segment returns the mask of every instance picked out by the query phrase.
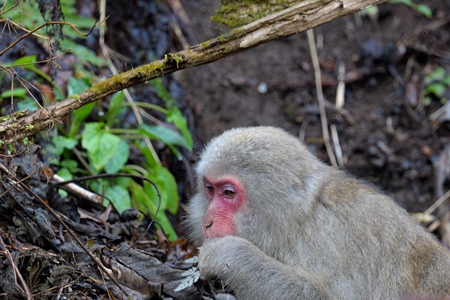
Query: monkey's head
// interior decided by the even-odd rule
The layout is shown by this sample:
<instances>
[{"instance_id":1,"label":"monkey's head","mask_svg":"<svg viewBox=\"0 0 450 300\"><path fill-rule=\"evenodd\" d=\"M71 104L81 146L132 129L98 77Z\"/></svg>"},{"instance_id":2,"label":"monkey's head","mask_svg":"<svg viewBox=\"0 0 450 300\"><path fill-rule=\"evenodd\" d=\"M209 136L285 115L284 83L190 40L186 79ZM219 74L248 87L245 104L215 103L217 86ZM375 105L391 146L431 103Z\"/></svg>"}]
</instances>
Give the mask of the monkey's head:
<instances>
[{"instance_id":1,"label":"monkey's head","mask_svg":"<svg viewBox=\"0 0 450 300\"><path fill-rule=\"evenodd\" d=\"M213 139L203 151L196 169L197 181L197 193L190 202L187 220L192 241L201 243L203 239L231 235L239 236L251 241L264 250L264 242L285 236L284 232L289 229L289 222L299 222L306 217L312 205L312 196L316 191L318 174L324 167L306 148L298 139L277 128L269 127L251 127L232 129ZM265 232L275 232L278 236L266 236Z\"/></svg>"}]
</instances>

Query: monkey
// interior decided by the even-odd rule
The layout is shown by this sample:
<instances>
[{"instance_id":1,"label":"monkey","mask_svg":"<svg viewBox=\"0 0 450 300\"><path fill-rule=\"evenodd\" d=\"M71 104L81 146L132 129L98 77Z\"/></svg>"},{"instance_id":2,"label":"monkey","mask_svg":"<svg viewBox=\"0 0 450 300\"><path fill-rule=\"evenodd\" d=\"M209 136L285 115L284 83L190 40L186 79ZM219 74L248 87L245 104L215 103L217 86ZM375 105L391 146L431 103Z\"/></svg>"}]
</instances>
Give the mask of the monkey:
<instances>
[{"instance_id":1,"label":"monkey","mask_svg":"<svg viewBox=\"0 0 450 300\"><path fill-rule=\"evenodd\" d=\"M237 299L397 299L410 296L441 296L450 295L450 252L390 198L371 185L342 171L327 165L314 156L299 139L276 127L262 126L230 129L211 141L202 152L196 167L197 190L188 205L185 221L188 238L193 244L200 246L198 266L203 277L219 279L235 293Z\"/></svg>"}]
</instances>

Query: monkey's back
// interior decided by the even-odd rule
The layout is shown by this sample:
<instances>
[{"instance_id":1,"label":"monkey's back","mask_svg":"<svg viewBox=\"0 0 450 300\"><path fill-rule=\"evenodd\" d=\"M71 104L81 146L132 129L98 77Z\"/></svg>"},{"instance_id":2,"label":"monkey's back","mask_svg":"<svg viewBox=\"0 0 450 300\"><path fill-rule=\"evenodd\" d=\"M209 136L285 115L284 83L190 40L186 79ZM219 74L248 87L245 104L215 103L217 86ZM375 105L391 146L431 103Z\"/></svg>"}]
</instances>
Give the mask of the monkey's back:
<instances>
[{"instance_id":1,"label":"monkey's back","mask_svg":"<svg viewBox=\"0 0 450 300\"><path fill-rule=\"evenodd\" d=\"M365 294L371 299L394 299L404 295L450 295L450 253L445 249L390 198L380 193L370 186L339 171L333 171L328 174L333 180L324 179L317 200L318 205L315 210L315 226L310 228L316 228L317 239L326 243L320 245L312 243L302 253L312 253L310 267L315 273L323 275L327 272L332 272L326 276L336 295L330 295L331 299L340 294L347 299L352 294L357 298ZM340 280L334 280L338 273Z\"/></svg>"}]
</instances>

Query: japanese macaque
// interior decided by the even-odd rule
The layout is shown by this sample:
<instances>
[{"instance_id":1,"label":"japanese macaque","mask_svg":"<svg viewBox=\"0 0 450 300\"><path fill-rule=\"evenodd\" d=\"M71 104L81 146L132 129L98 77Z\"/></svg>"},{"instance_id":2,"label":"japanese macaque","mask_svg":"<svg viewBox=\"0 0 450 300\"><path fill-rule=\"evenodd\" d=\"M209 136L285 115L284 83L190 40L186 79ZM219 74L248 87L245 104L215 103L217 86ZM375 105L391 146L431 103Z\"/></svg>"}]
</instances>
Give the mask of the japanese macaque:
<instances>
[{"instance_id":1,"label":"japanese macaque","mask_svg":"<svg viewBox=\"0 0 450 300\"><path fill-rule=\"evenodd\" d=\"M320 162L299 140L280 129L269 127L250 127L230 130L212 140L203 152L196 168L198 185L197 193L190 202L186 222L191 241L201 246L199 254L199 268L203 276L220 279L235 292L238 299L398 299L411 295L430 295L441 296L450 295L450 252L442 246L391 199L370 186Z\"/></svg>"}]
</instances>

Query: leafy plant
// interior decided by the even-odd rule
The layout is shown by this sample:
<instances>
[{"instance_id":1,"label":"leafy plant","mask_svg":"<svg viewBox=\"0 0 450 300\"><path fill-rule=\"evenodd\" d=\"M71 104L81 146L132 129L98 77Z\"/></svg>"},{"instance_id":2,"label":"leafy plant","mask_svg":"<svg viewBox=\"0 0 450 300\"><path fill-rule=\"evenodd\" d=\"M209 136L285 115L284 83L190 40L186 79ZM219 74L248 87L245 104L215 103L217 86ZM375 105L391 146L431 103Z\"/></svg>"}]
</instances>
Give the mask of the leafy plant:
<instances>
[{"instance_id":1,"label":"leafy plant","mask_svg":"<svg viewBox=\"0 0 450 300\"><path fill-rule=\"evenodd\" d=\"M186 121L179 110L175 105L175 100L170 97L166 98L165 104L172 107L164 108L153 104L143 103L136 104L159 111L166 115L166 120L171 123L184 134L181 134L169 128L144 124L135 129L113 128L124 111L124 92L118 92L111 97L109 109L99 122L85 122L96 104L89 104L72 113L70 127L63 137L59 135L52 138L53 143L47 147L48 151L61 157L61 161L53 161L60 167L58 173L62 178L70 179L77 173L85 173L98 174L104 172L110 174L120 172L144 176L151 180L157 185L161 195L160 210L156 216L156 220L172 240L178 237L165 212L177 214L179 198L175 178L167 169L157 163L156 159L146 146L140 142L146 137L163 142L172 150L175 155L180 156L178 147L183 147L192 151L192 138L187 127ZM155 217L159 199L155 188L151 185L146 183L142 185L129 178L122 179L116 178L114 180L100 179L90 183L92 189L107 196L119 212L134 207ZM141 165L127 165L131 146L126 142L131 140L141 152L145 162ZM72 78L69 82L69 91L76 93L87 88L87 81L83 79L76 80ZM79 148L83 149L86 153L81 156L86 158L87 169L80 169L79 162L73 159L73 150ZM165 86L157 84L159 90L162 94Z\"/></svg>"},{"instance_id":2,"label":"leafy plant","mask_svg":"<svg viewBox=\"0 0 450 300\"><path fill-rule=\"evenodd\" d=\"M75 54L81 63L89 63L96 66L107 66L106 60L96 55L93 51L79 43L77 43L77 39L84 38L70 26L67 24L75 24L77 29L81 30L88 31L97 23L94 19L80 16L75 7L76 0L60 0L61 10L64 16L64 24L60 24L62 27L62 32L64 39L59 39L61 50L58 54L69 51ZM7 12L2 15L3 18L7 18L16 24L21 26L31 31L37 28L45 23L44 17L41 14L36 1L21 1L17 4L16 1L6 1L5 6L1 8ZM46 30L47 26L35 31L36 35L47 40L58 39L58 36L49 36ZM15 9L10 9L16 5Z\"/></svg>"},{"instance_id":3,"label":"leafy plant","mask_svg":"<svg viewBox=\"0 0 450 300\"><path fill-rule=\"evenodd\" d=\"M77 30L85 30L87 33L96 23L94 19L80 16L75 8L75 0L61 0L60 3L64 18L59 25L62 29L62 37L56 34L50 35L46 30L51 26L56 26L55 24L51 25L43 26L48 16L43 16L38 7L38 1L5 1L2 11L4 12L2 16L9 24L6 28L23 28L29 32L33 32L33 36L37 37L38 40L44 40L44 42L57 41L59 46L55 54L57 55L70 52L74 54L78 60L74 67L80 72L92 77L91 73L83 70L83 64L90 64L99 67L107 65L106 59L98 56L92 51L77 41L84 38L81 34L73 29L69 24L76 24ZM10 70L11 76L23 73L18 71L20 69L33 73L40 79L48 83L52 86L55 96L53 100L60 100L64 99L64 94L51 78L51 77L37 67L38 62L36 55L32 55L19 58L12 62L3 64L4 70ZM1 94L2 99L9 98L16 104L16 110L35 110L39 108L37 99L34 99L29 87L25 88L26 77L18 82L25 87L19 87L13 86L10 91L6 91ZM33 85L28 85L34 90L37 88ZM15 39L21 39L21 36Z\"/></svg>"},{"instance_id":4,"label":"leafy plant","mask_svg":"<svg viewBox=\"0 0 450 300\"><path fill-rule=\"evenodd\" d=\"M432 12L430 8L426 5L422 4L417 4L415 3L411 0L390 0L390 3L393 4L403 4L410 7L423 15L427 18L432 18Z\"/></svg>"},{"instance_id":5,"label":"leafy plant","mask_svg":"<svg viewBox=\"0 0 450 300\"><path fill-rule=\"evenodd\" d=\"M450 74L443 68L439 67L434 70L429 74L425 77L424 82L425 86L424 93L425 99L424 101L425 105L429 105L432 101L432 97L435 97L440 100L442 104L445 104L447 100L448 100L446 96L447 92L450 88Z\"/></svg>"},{"instance_id":6,"label":"leafy plant","mask_svg":"<svg viewBox=\"0 0 450 300\"><path fill-rule=\"evenodd\" d=\"M12 88L3 92L0 97L3 99L11 99L13 104L15 102L17 110L28 110L32 111L38 109L39 107L36 100L32 97L27 88L23 87L12 87ZM22 57L10 63L7 62L3 64L4 69L8 70L12 68L21 68L29 71L33 73L40 78L51 84L56 90L60 90L54 83L48 75L43 72L35 66L37 59L35 55L29 56ZM17 73L17 71L9 71L13 73ZM3 79L3 76L0 78Z\"/></svg>"},{"instance_id":7,"label":"leafy plant","mask_svg":"<svg viewBox=\"0 0 450 300\"><path fill-rule=\"evenodd\" d=\"M175 99L172 98L170 94L167 90L163 85L161 79L157 78L149 82L155 89L158 95L165 103L168 109L165 112L168 121L174 124L180 131L182 135L186 142L186 145L188 149L192 151L193 142L191 134L187 127L187 123L185 118L183 117L181 112L177 106Z\"/></svg>"},{"instance_id":8,"label":"leafy plant","mask_svg":"<svg viewBox=\"0 0 450 300\"><path fill-rule=\"evenodd\" d=\"M156 216L159 198L155 189L151 184L137 182L129 178L99 179L89 183L92 189L107 196L120 213L134 206L154 217L171 239L176 239L176 234L167 217L166 212L177 213L179 199L176 182L172 174L164 167L160 165L159 160L142 142L145 137L165 143L177 157L181 158L180 147L192 150L192 138L184 118L175 101L160 80L154 80L150 84L164 104L164 107L146 103L138 103L141 107L155 110L164 115L167 123L173 124L170 128L162 126L141 125L138 129L117 128L121 115L126 109L123 92L118 92L111 97L108 111L95 122L85 122L98 104L91 103L71 113L70 124L65 128L57 123L58 134L54 134L46 148L47 152L57 157L51 162L59 166L58 175L68 180L80 175L124 172L144 176L156 183L161 194L160 210ZM51 13L45 12L38 7L38 2L28 1L6 1L2 17L11 20L12 26L34 31L34 37L57 46L54 55L71 52L78 58L74 66L76 73L68 79L66 95L49 76L38 68L37 56L28 56L20 58L13 62L2 66L17 75L19 69L24 70L28 81L35 80L50 85L56 96L54 100L62 100L68 95L75 96L90 87L93 77L91 70L86 71L85 65L100 67L107 65L107 61L78 41L84 37L69 24L75 25L80 30L89 31L95 24L95 19L80 17L75 7L75 0L61 0L60 4L64 19L56 25L61 27L62 35L52 34L46 29L56 24L43 26ZM38 103L21 80L22 87L15 87L1 94L1 99L12 99L19 109L38 109ZM140 166L128 164L131 144L141 152L144 161Z\"/></svg>"}]
</instances>

